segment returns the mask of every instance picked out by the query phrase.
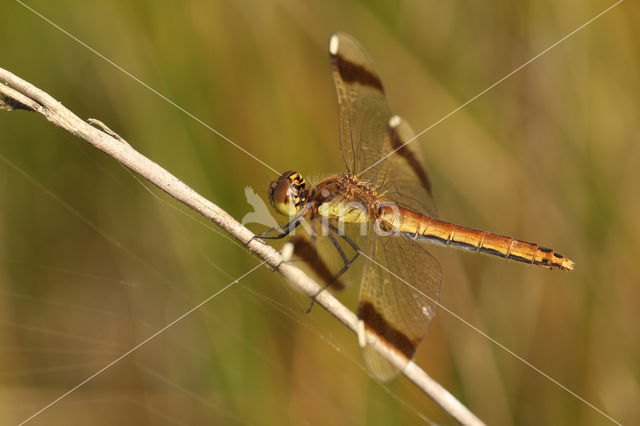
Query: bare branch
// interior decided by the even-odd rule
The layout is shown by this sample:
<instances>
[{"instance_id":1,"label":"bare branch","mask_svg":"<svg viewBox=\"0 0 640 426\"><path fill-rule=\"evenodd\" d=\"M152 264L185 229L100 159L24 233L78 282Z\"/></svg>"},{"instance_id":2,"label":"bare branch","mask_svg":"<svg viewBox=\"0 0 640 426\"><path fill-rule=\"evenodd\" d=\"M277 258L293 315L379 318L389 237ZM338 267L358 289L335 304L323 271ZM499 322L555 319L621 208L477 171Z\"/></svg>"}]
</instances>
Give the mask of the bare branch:
<instances>
[{"instance_id":1,"label":"bare branch","mask_svg":"<svg viewBox=\"0 0 640 426\"><path fill-rule=\"evenodd\" d=\"M87 122L95 126L100 128L108 134L123 143L128 144L122 137L112 130L105 124L99 120L98 119L88 118Z\"/></svg>"},{"instance_id":2,"label":"bare branch","mask_svg":"<svg viewBox=\"0 0 640 426\"><path fill-rule=\"evenodd\" d=\"M355 314L344 306L329 291L322 291L320 286L299 269L288 263L282 263L282 258L276 250L257 239L252 239L254 234L219 207L206 199L160 166L138 152L108 127L95 119L89 119L96 127L81 119L48 94L6 70L0 68L0 108L9 110L24 109L40 113L48 120L106 153L135 172L141 175L168 194L212 221L245 245L256 255L267 262L272 268L277 269L288 282L308 296L316 296L314 300L354 333L358 335L358 320ZM404 375L459 422L465 425L483 425L481 421L444 388L430 377L418 366L412 362L407 365L405 358L382 343L374 334L366 332L366 343L373 347L395 366L402 370Z\"/></svg>"}]
</instances>

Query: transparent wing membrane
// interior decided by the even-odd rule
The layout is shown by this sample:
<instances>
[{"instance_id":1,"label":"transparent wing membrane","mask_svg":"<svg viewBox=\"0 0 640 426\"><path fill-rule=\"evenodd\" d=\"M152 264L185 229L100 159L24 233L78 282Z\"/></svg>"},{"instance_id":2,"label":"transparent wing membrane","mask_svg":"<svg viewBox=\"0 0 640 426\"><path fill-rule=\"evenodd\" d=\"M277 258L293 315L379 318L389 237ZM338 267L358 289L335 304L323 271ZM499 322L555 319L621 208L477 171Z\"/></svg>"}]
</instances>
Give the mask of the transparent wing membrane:
<instances>
[{"instance_id":1,"label":"transparent wing membrane","mask_svg":"<svg viewBox=\"0 0 640 426\"><path fill-rule=\"evenodd\" d=\"M385 150L384 146L388 120L391 116L391 112L387 102L381 81L371 61L368 56L355 39L343 33L338 33L331 38L330 48L331 66L339 104L340 144L344 161L348 171L357 174L381 158L381 153ZM366 180L366 176L361 177Z\"/></svg>"},{"instance_id":2,"label":"transparent wing membrane","mask_svg":"<svg viewBox=\"0 0 640 426\"><path fill-rule=\"evenodd\" d=\"M391 235L386 237L375 237L375 243L370 257L385 267L365 259L365 268L361 285L358 317L363 320L367 329L381 337L384 342L406 357L407 363L413 356L417 346L425 337L429 325L436 313L439 300L441 276L440 264L419 243L403 235ZM363 357L370 372L379 380L386 381L396 376L400 372L375 350L367 346L363 347Z\"/></svg>"},{"instance_id":3,"label":"transparent wing membrane","mask_svg":"<svg viewBox=\"0 0 640 426\"><path fill-rule=\"evenodd\" d=\"M395 154L376 164L382 158L415 135L409 125L397 116L392 116L381 81L369 57L356 41L348 35L340 33L333 36L330 43L330 51L333 76L338 96L340 116L340 143L345 166L360 179L378 189L379 194L403 206L424 214L435 215L436 211L431 192L431 184L420 155L414 148L408 145L398 150ZM419 243L401 235L375 238L372 225L368 227L367 238L357 239L363 253L385 266L389 271L366 259L361 259L365 264L362 276L358 314L368 330L377 334L387 343L410 360L418 343L424 338L429 324L435 314L440 292L440 265ZM364 360L371 373L379 380L388 380L397 374L398 370L371 348L365 347L363 351ZM403 279L419 290L412 289Z\"/></svg>"},{"instance_id":4,"label":"transparent wing membrane","mask_svg":"<svg viewBox=\"0 0 640 426\"><path fill-rule=\"evenodd\" d=\"M385 175L379 191L384 197L416 212L428 215L433 217L437 216L437 210L432 195L431 182L423 162L422 156L415 145L402 145L414 136L414 132L408 123L398 116L393 116L389 121L387 131L385 149L383 155L400 147L394 154L385 159L384 164Z\"/></svg>"}]
</instances>

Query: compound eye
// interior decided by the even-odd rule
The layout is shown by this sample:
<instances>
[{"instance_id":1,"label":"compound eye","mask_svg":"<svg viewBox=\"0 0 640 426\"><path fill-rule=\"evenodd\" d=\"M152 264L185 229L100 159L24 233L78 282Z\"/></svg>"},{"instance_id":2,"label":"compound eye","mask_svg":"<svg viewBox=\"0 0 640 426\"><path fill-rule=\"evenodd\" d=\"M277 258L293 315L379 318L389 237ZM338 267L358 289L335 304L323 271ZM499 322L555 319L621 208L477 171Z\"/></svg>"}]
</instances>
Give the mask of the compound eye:
<instances>
[{"instance_id":1,"label":"compound eye","mask_svg":"<svg viewBox=\"0 0 640 426\"><path fill-rule=\"evenodd\" d=\"M271 183L269 190L269 197L275 209L281 214L289 216L295 216L305 204L307 201L307 192L305 180L299 173L291 171L287 171L280 176L277 181Z\"/></svg>"},{"instance_id":2,"label":"compound eye","mask_svg":"<svg viewBox=\"0 0 640 426\"><path fill-rule=\"evenodd\" d=\"M271 183L269 192L271 201L278 212L284 215L293 216L297 213L300 207L300 203L296 202L299 198L298 192L297 188L291 179L291 172L287 172L281 176L277 181Z\"/></svg>"}]
</instances>

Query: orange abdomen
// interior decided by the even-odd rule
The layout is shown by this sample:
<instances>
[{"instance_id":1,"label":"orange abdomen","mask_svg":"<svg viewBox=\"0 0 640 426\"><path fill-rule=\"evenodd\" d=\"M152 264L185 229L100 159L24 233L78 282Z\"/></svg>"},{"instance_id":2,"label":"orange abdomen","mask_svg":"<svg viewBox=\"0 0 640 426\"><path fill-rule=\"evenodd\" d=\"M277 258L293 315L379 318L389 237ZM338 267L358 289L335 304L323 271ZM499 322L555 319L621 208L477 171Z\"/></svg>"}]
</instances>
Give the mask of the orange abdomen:
<instances>
[{"instance_id":1,"label":"orange abdomen","mask_svg":"<svg viewBox=\"0 0 640 426\"><path fill-rule=\"evenodd\" d=\"M543 266L552 269L573 270L574 263L552 249L546 248L534 243L527 242L508 237L469 228L438 220L412 211L392 203L382 203L377 210L379 218L389 227L412 238L418 238L445 245L450 245L473 251L477 251L518 261Z\"/></svg>"}]
</instances>

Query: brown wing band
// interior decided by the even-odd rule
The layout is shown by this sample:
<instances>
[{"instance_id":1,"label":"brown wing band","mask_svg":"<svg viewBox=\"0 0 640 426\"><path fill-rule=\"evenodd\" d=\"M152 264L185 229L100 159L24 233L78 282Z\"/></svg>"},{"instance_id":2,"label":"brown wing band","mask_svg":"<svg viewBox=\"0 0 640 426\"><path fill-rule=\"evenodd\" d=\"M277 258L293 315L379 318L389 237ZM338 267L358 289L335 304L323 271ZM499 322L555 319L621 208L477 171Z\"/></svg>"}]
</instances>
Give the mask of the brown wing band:
<instances>
[{"instance_id":1,"label":"brown wing band","mask_svg":"<svg viewBox=\"0 0 640 426\"><path fill-rule=\"evenodd\" d=\"M415 151L411 150L407 145L403 145L405 142L398 136L396 127L391 127L391 135L392 133L391 142L392 148L395 152L395 154L402 156L411 168L425 190L430 194L432 194L432 187L431 182L426 172L424 167L416 155Z\"/></svg>"},{"instance_id":2,"label":"brown wing band","mask_svg":"<svg viewBox=\"0 0 640 426\"><path fill-rule=\"evenodd\" d=\"M404 333L397 329L382 316L371 303L365 300L361 300L358 310L358 317L362 319L368 329L377 335L391 346L403 354L408 359L412 358L416 350L416 346L412 340L407 337Z\"/></svg>"},{"instance_id":3,"label":"brown wing band","mask_svg":"<svg viewBox=\"0 0 640 426\"><path fill-rule=\"evenodd\" d=\"M360 85L372 87L384 93L384 89L380 80L376 75L372 73L362 66L354 63L346 59L339 54L332 56L332 60L336 67L339 74L343 81L350 83L359 83Z\"/></svg>"},{"instance_id":4,"label":"brown wing band","mask_svg":"<svg viewBox=\"0 0 640 426\"><path fill-rule=\"evenodd\" d=\"M334 275L326 264L319 255L314 245L307 239L301 236L297 236L290 240L294 245L294 254L299 258L305 262L324 283L329 283L327 286L333 290L339 291L345 289L345 284L339 279L334 279Z\"/></svg>"}]
</instances>

